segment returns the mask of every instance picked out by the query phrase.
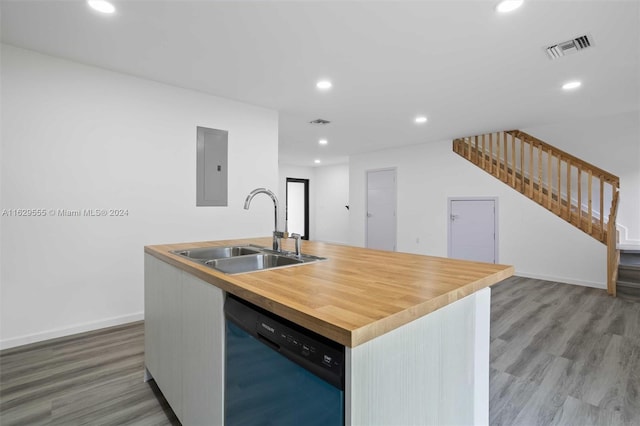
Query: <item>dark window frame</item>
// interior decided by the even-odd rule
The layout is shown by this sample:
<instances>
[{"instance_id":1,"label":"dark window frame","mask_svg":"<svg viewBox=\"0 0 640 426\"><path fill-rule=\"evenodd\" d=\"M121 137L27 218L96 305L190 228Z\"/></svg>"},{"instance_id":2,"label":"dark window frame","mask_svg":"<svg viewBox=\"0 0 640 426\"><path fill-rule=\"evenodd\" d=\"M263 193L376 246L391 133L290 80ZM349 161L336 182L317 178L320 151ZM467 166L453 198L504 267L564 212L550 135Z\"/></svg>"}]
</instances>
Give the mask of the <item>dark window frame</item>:
<instances>
[{"instance_id":1,"label":"dark window frame","mask_svg":"<svg viewBox=\"0 0 640 426\"><path fill-rule=\"evenodd\" d=\"M309 240L309 190L310 180L301 178L293 178L287 177L285 191L286 195L285 200L285 220L288 221L289 212L288 211L288 186L289 182L296 183L303 183L304 185L304 234L301 238L305 240Z\"/></svg>"}]
</instances>

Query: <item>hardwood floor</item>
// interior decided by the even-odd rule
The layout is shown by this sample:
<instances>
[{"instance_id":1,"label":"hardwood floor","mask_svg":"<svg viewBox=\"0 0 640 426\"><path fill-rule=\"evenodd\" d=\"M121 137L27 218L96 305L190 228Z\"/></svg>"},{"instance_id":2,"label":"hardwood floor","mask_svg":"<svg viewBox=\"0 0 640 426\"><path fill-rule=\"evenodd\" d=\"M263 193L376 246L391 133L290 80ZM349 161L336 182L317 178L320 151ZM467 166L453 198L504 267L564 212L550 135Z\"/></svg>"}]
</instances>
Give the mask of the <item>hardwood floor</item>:
<instances>
[{"instance_id":1,"label":"hardwood floor","mask_svg":"<svg viewBox=\"0 0 640 426\"><path fill-rule=\"evenodd\" d=\"M491 325L490 421L492 425L640 425L640 302L610 297L602 290L515 277L493 287ZM143 384L143 324L139 322L7 350L0 352L0 425L180 425L153 382Z\"/></svg>"},{"instance_id":2,"label":"hardwood floor","mask_svg":"<svg viewBox=\"0 0 640 426\"><path fill-rule=\"evenodd\" d=\"M493 287L491 323L490 424L498 425L640 425L640 302L610 297L603 290L514 277Z\"/></svg>"},{"instance_id":3,"label":"hardwood floor","mask_svg":"<svg viewBox=\"0 0 640 426\"><path fill-rule=\"evenodd\" d=\"M129 324L6 350L0 352L0 422L1 426L20 425L178 425L180 424L153 382L143 384L144 327L142 322Z\"/></svg>"}]
</instances>

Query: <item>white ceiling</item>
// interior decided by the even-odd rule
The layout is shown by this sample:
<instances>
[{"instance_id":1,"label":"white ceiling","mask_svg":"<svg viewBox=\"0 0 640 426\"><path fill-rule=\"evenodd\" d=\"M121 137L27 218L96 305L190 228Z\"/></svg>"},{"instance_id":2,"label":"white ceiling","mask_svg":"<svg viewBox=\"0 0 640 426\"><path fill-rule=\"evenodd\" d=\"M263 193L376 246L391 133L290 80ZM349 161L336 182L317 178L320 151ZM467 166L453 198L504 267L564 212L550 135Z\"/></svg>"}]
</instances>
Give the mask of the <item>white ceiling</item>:
<instances>
[{"instance_id":1,"label":"white ceiling","mask_svg":"<svg viewBox=\"0 0 640 426\"><path fill-rule=\"evenodd\" d=\"M638 110L640 105L640 1L527 1L522 8L507 16L495 13L495 1L228 1L113 1L118 13L106 17L89 10L84 1L0 1L2 42L84 63L278 110L280 114L280 162L310 166L317 157L325 164L345 161L349 155L390 147L429 142L495 130L530 127L534 125ZM543 48L587 33L593 37L594 46L577 54L550 61ZM559 87L569 79L582 79L583 87L568 94ZM335 86L328 92L319 92L314 85L319 78L330 78ZM307 124L319 117L333 122L322 128ZM422 126L412 123L417 114L426 114L430 120ZM325 136L330 143L322 148L316 141Z\"/></svg>"}]
</instances>

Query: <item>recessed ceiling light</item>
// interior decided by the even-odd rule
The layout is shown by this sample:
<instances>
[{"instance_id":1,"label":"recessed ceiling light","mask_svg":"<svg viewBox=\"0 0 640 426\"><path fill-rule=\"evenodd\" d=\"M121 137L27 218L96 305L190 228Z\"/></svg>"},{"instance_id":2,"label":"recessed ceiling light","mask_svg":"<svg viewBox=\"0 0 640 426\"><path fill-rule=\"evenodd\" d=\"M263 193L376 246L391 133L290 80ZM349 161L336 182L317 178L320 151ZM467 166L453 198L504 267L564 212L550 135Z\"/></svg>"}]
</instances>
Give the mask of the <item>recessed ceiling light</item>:
<instances>
[{"instance_id":1,"label":"recessed ceiling light","mask_svg":"<svg viewBox=\"0 0 640 426\"><path fill-rule=\"evenodd\" d=\"M564 84L563 83L562 89L565 90L571 90L579 88L581 86L581 82L579 81L571 81Z\"/></svg>"},{"instance_id":2,"label":"recessed ceiling light","mask_svg":"<svg viewBox=\"0 0 640 426\"><path fill-rule=\"evenodd\" d=\"M506 13L511 12L519 8L523 4L523 0L504 0L499 3L496 7L496 11L497 11L501 13Z\"/></svg>"},{"instance_id":3,"label":"recessed ceiling light","mask_svg":"<svg viewBox=\"0 0 640 426\"><path fill-rule=\"evenodd\" d=\"M414 121L419 124L426 123L427 121L427 117L425 116L417 116Z\"/></svg>"},{"instance_id":4,"label":"recessed ceiling light","mask_svg":"<svg viewBox=\"0 0 640 426\"><path fill-rule=\"evenodd\" d=\"M111 3L105 0L87 0L87 4L93 9L99 12L106 14L111 14L115 12L115 6Z\"/></svg>"},{"instance_id":5,"label":"recessed ceiling light","mask_svg":"<svg viewBox=\"0 0 640 426\"><path fill-rule=\"evenodd\" d=\"M331 88L332 86L332 85L331 81L327 80L321 80L317 82L316 87L319 89L323 90L327 90Z\"/></svg>"},{"instance_id":6,"label":"recessed ceiling light","mask_svg":"<svg viewBox=\"0 0 640 426\"><path fill-rule=\"evenodd\" d=\"M317 142L321 145L327 145L328 143L329 142L325 139L321 139Z\"/></svg>"},{"instance_id":7,"label":"recessed ceiling light","mask_svg":"<svg viewBox=\"0 0 640 426\"><path fill-rule=\"evenodd\" d=\"M321 162L321 160L317 159L315 159L314 162L316 164L320 164Z\"/></svg>"}]
</instances>

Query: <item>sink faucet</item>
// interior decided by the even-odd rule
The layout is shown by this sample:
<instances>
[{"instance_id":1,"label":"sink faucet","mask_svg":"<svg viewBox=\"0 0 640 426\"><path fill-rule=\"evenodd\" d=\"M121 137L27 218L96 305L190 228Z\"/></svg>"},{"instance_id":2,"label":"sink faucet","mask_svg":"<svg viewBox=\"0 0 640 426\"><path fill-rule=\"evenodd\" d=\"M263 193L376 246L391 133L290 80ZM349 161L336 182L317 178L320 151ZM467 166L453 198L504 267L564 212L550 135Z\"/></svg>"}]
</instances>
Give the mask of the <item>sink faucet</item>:
<instances>
[{"instance_id":1,"label":"sink faucet","mask_svg":"<svg viewBox=\"0 0 640 426\"><path fill-rule=\"evenodd\" d=\"M262 193L268 195L272 200L274 204L275 224L273 235L273 250L276 251L281 252L281 238L288 238L288 233L286 228L284 232L278 230L279 228L278 224L279 220L279 204L276 195L271 191L265 188L257 188L250 192L245 201L244 205L244 209L248 210L251 202L254 197L258 194Z\"/></svg>"}]
</instances>

